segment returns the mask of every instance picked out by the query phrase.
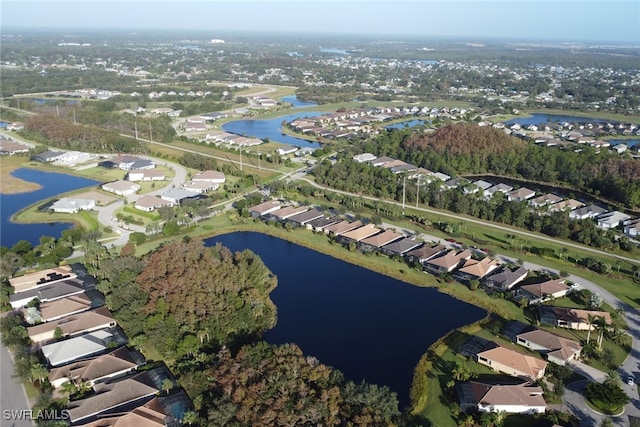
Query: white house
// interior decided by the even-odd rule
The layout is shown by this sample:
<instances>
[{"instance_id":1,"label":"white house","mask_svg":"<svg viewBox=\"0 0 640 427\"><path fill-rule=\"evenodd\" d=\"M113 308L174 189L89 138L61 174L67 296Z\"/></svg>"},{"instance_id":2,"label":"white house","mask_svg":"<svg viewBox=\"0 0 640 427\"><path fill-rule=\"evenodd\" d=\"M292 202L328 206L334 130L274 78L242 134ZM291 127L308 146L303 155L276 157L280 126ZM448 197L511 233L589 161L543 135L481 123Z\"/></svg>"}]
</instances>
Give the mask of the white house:
<instances>
[{"instance_id":1,"label":"white house","mask_svg":"<svg viewBox=\"0 0 640 427\"><path fill-rule=\"evenodd\" d=\"M141 189L141 185L128 181L121 180L113 182L104 184L100 187L105 191L110 192L122 196L126 196L134 194Z\"/></svg>"},{"instance_id":2,"label":"white house","mask_svg":"<svg viewBox=\"0 0 640 427\"><path fill-rule=\"evenodd\" d=\"M125 178L126 180L134 182L139 181L161 181L166 180L166 176L164 172L154 169L138 169L134 170L130 170L127 174Z\"/></svg>"},{"instance_id":3,"label":"white house","mask_svg":"<svg viewBox=\"0 0 640 427\"><path fill-rule=\"evenodd\" d=\"M207 182L215 184L222 184L226 182L226 177L224 173L217 171L211 170L202 171L197 173L193 176L192 181L197 182L201 181L203 182Z\"/></svg>"},{"instance_id":4,"label":"white house","mask_svg":"<svg viewBox=\"0 0 640 427\"><path fill-rule=\"evenodd\" d=\"M602 215L597 218L598 226L603 229L612 229L618 227L622 223L632 218L628 215L618 211L612 211Z\"/></svg>"},{"instance_id":5,"label":"white house","mask_svg":"<svg viewBox=\"0 0 640 427\"><path fill-rule=\"evenodd\" d=\"M527 383L517 384L493 384L477 381L468 381L468 382L456 384L456 388L460 401L460 410L465 411L475 407L479 412L488 412L495 413L500 412L524 414L540 414L545 413L547 406L543 396L543 391L541 387L536 386L532 386Z\"/></svg>"},{"instance_id":6,"label":"white house","mask_svg":"<svg viewBox=\"0 0 640 427\"><path fill-rule=\"evenodd\" d=\"M60 213L76 213L82 210L91 210L95 208L96 204L94 200L85 199L69 198L61 198L53 203L50 208L52 211Z\"/></svg>"},{"instance_id":7,"label":"white house","mask_svg":"<svg viewBox=\"0 0 640 427\"><path fill-rule=\"evenodd\" d=\"M634 218L636 219L631 219L624 222L623 224L624 232L627 236L632 237L636 237L640 236L640 218Z\"/></svg>"}]
</instances>

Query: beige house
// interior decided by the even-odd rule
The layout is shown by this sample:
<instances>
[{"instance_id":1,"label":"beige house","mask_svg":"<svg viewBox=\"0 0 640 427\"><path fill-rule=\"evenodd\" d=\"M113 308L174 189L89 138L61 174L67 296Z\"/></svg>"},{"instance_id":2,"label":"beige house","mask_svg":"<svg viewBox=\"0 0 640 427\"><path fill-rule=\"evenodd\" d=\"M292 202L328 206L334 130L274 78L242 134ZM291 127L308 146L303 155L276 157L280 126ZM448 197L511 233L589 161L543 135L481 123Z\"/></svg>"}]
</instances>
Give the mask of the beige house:
<instances>
[{"instance_id":1,"label":"beige house","mask_svg":"<svg viewBox=\"0 0 640 427\"><path fill-rule=\"evenodd\" d=\"M362 226L358 228L347 232L339 236L340 243L344 243L359 242L362 240L374 235L380 233L381 230L374 225L370 223Z\"/></svg>"},{"instance_id":2,"label":"beige house","mask_svg":"<svg viewBox=\"0 0 640 427\"><path fill-rule=\"evenodd\" d=\"M461 411L465 412L474 407L479 412L486 412L495 413L500 412L524 414L538 414L545 413L547 406L543 396L543 391L541 387L531 385L527 383L515 384L491 384L479 381L468 381L470 382L460 383L455 386L459 397Z\"/></svg>"},{"instance_id":3,"label":"beige house","mask_svg":"<svg viewBox=\"0 0 640 427\"><path fill-rule=\"evenodd\" d=\"M468 250L457 252L452 250L447 252L443 255L435 258L432 258L423 263L424 269L434 274L442 274L449 273L460 266L467 260L471 259L472 253Z\"/></svg>"},{"instance_id":4,"label":"beige house","mask_svg":"<svg viewBox=\"0 0 640 427\"><path fill-rule=\"evenodd\" d=\"M517 300L528 299L528 305L537 304L567 295L571 289L566 283L566 279L555 279L553 280L549 280L541 283L526 285L522 286L516 290L514 295Z\"/></svg>"},{"instance_id":5,"label":"beige house","mask_svg":"<svg viewBox=\"0 0 640 427\"><path fill-rule=\"evenodd\" d=\"M541 323L570 329L581 330L594 330L597 325L589 321L590 316L594 319L603 319L606 325L612 325L610 313L601 311L595 311L561 307L557 307L541 305L538 308Z\"/></svg>"},{"instance_id":6,"label":"beige house","mask_svg":"<svg viewBox=\"0 0 640 427\"><path fill-rule=\"evenodd\" d=\"M52 301L41 303L38 308L42 322L51 322L67 316L89 310L91 308L92 302L90 298L83 291L83 293Z\"/></svg>"},{"instance_id":7,"label":"beige house","mask_svg":"<svg viewBox=\"0 0 640 427\"><path fill-rule=\"evenodd\" d=\"M548 363L545 361L535 357L523 354L496 344L495 347L479 352L476 356L477 362L490 367L499 372L533 381L537 380L543 377Z\"/></svg>"},{"instance_id":8,"label":"beige house","mask_svg":"<svg viewBox=\"0 0 640 427\"><path fill-rule=\"evenodd\" d=\"M72 279L77 277L77 275L69 265L65 265L40 271L9 279L9 283L13 288L14 293L24 292L41 286L58 282L68 279Z\"/></svg>"},{"instance_id":9,"label":"beige house","mask_svg":"<svg viewBox=\"0 0 640 427\"><path fill-rule=\"evenodd\" d=\"M516 343L535 351L545 354L548 361L553 362L559 365L563 365L572 360L577 360L580 356L582 347L578 342L562 337L556 335L546 331L538 329L533 330L521 333L516 336Z\"/></svg>"},{"instance_id":10,"label":"beige house","mask_svg":"<svg viewBox=\"0 0 640 427\"><path fill-rule=\"evenodd\" d=\"M105 307L101 307L96 309L64 317L57 320L41 324L27 328L27 333L30 339L35 343L41 343L54 340L58 328L61 332L63 337L79 335L85 333L116 326L116 321L109 310Z\"/></svg>"},{"instance_id":11,"label":"beige house","mask_svg":"<svg viewBox=\"0 0 640 427\"><path fill-rule=\"evenodd\" d=\"M110 192L122 196L132 195L141 189L140 185L133 182L122 180L104 184L100 187L105 191Z\"/></svg>"}]
</instances>

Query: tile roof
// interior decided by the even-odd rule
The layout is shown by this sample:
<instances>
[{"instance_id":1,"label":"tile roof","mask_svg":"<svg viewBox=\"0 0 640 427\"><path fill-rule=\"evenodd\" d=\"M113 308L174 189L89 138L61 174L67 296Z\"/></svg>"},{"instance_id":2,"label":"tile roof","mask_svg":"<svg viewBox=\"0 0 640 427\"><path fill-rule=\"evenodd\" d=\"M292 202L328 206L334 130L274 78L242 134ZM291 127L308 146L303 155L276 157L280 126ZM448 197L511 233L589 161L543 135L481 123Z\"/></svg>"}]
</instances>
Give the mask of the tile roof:
<instances>
[{"instance_id":1,"label":"tile roof","mask_svg":"<svg viewBox=\"0 0 640 427\"><path fill-rule=\"evenodd\" d=\"M116 373L135 368L139 365L131 352L127 347L123 346L109 353L80 361L74 362L68 365L51 369L49 375L49 379L52 383L59 379L66 378L86 382L92 382Z\"/></svg>"},{"instance_id":2,"label":"tile roof","mask_svg":"<svg viewBox=\"0 0 640 427\"><path fill-rule=\"evenodd\" d=\"M509 368L521 374L526 377L533 379L537 379L547 366L547 362L538 358L520 353L516 351L500 346L496 344L495 347L478 353L476 357L481 357L492 361ZM495 369L500 370L493 365L492 365Z\"/></svg>"},{"instance_id":3,"label":"tile roof","mask_svg":"<svg viewBox=\"0 0 640 427\"><path fill-rule=\"evenodd\" d=\"M364 224L359 220L352 222L346 220L342 221L342 222L328 226L325 230L332 233L336 236L338 236L347 232L355 229L362 226Z\"/></svg>"},{"instance_id":4,"label":"tile roof","mask_svg":"<svg viewBox=\"0 0 640 427\"><path fill-rule=\"evenodd\" d=\"M124 414L119 414L107 417L107 416L83 425L86 427L165 427L166 425L164 421L167 415L159 402L158 398L154 398L148 402Z\"/></svg>"},{"instance_id":5,"label":"tile roof","mask_svg":"<svg viewBox=\"0 0 640 427\"><path fill-rule=\"evenodd\" d=\"M475 399L478 404L484 406L513 406L536 407L545 407L546 403L543 396L543 391L541 387L527 385L527 384L502 385L496 384L497 385L488 384L477 381L469 381Z\"/></svg>"},{"instance_id":6,"label":"tile roof","mask_svg":"<svg viewBox=\"0 0 640 427\"><path fill-rule=\"evenodd\" d=\"M364 239L380 232L381 230L374 225L370 223L362 226L358 228L345 232L341 237L348 239L354 240L354 241L358 242Z\"/></svg>"},{"instance_id":7,"label":"tile roof","mask_svg":"<svg viewBox=\"0 0 640 427\"><path fill-rule=\"evenodd\" d=\"M387 244L399 239L403 237L403 235L392 230L387 229L381 233L372 236L361 240L361 243L371 245L379 248Z\"/></svg>"},{"instance_id":8,"label":"tile roof","mask_svg":"<svg viewBox=\"0 0 640 427\"><path fill-rule=\"evenodd\" d=\"M79 294L56 300L42 303L39 306L39 310L43 321L47 322L62 316L87 310L91 308L92 301L84 292Z\"/></svg>"}]
</instances>

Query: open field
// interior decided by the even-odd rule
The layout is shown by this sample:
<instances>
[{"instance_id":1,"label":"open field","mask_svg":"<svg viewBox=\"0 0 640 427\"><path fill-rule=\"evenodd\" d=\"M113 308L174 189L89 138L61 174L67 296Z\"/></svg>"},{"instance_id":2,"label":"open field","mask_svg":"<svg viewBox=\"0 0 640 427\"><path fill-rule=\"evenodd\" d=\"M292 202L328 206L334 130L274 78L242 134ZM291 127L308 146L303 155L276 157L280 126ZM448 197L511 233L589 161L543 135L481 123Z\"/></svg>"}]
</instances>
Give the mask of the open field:
<instances>
[{"instance_id":1,"label":"open field","mask_svg":"<svg viewBox=\"0 0 640 427\"><path fill-rule=\"evenodd\" d=\"M36 191L42 187L38 184L19 179L11 175L13 171L24 166L24 163L28 161L28 157L15 155L13 156L4 156L0 157L0 194L15 194Z\"/></svg>"}]
</instances>

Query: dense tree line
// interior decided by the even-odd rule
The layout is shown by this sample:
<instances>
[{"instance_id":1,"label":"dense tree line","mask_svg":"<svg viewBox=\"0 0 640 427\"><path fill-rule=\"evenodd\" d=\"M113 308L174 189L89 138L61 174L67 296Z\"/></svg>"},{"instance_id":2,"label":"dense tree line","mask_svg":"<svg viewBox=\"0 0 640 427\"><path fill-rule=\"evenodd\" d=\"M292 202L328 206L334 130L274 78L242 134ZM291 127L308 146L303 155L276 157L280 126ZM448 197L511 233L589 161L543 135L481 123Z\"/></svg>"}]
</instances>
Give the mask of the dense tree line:
<instances>
[{"instance_id":1,"label":"dense tree line","mask_svg":"<svg viewBox=\"0 0 640 427\"><path fill-rule=\"evenodd\" d=\"M567 185L585 192L591 192L634 209L640 207L640 163L630 157L622 157L604 152L598 153L591 147L583 147L579 150L565 150L542 147L505 134L501 130L469 124L446 125L431 134L401 130L391 130L372 140L356 142L355 151L390 156L424 168L454 176L468 174L491 174L519 178L546 183Z\"/></svg>"},{"instance_id":2,"label":"dense tree line","mask_svg":"<svg viewBox=\"0 0 640 427\"><path fill-rule=\"evenodd\" d=\"M52 115L32 115L25 122L25 129L20 133L27 139L46 145L72 150L91 152L103 152L118 153L122 152L137 153L143 153L145 150L144 146L134 139L121 136L115 131L91 126L77 125L65 119Z\"/></svg>"}]
</instances>

